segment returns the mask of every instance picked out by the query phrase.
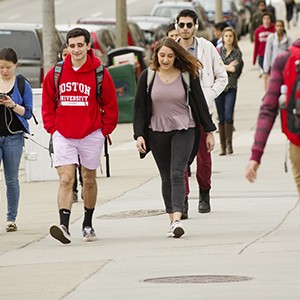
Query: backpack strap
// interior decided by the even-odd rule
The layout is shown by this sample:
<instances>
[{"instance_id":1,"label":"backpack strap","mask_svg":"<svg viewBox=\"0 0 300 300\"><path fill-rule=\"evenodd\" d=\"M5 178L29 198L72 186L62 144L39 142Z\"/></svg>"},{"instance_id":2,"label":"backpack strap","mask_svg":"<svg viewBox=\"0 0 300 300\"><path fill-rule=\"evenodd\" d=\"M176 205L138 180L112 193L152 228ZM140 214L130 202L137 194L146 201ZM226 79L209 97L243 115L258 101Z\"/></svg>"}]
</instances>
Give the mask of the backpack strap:
<instances>
[{"instance_id":1,"label":"backpack strap","mask_svg":"<svg viewBox=\"0 0 300 300\"><path fill-rule=\"evenodd\" d=\"M59 85L62 71L64 63L63 59L62 61L57 62L54 68L54 84L56 91L56 100L58 103L59 97Z\"/></svg>"},{"instance_id":2,"label":"backpack strap","mask_svg":"<svg viewBox=\"0 0 300 300\"><path fill-rule=\"evenodd\" d=\"M147 94L149 91L149 87L153 80L155 75L155 71L150 68L151 67L148 67L147 76Z\"/></svg>"},{"instance_id":3,"label":"backpack strap","mask_svg":"<svg viewBox=\"0 0 300 300\"><path fill-rule=\"evenodd\" d=\"M105 112L104 111L101 105L102 99L102 88L104 76L104 68L102 64L96 69L96 75L97 95L97 99L99 100L99 104L101 113ZM108 146L111 145L111 141L109 135L107 136L105 136L104 145L104 155L106 158L106 177L110 177L110 162L109 155Z\"/></svg>"},{"instance_id":4,"label":"backpack strap","mask_svg":"<svg viewBox=\"0 0 300 300\"><path fill-rule=\"evenodd\" d=\"M17 75L18 79L18 89L20 93L22 98L23 98L25 89L25 80L24 76L20 75Z\"/></svg>"},{"instance_id":5,"label":"backpack strap","mask_svg":"<svg viewBox=\"0 0 300 300\"><path fill-rule=\"evenodd\" d=\"M102 87L104 75L104 68L102 64L96 69L96 75L97 91L97 96L100 100L100 104L102 100Z\"/></svg>"},{"instance_id":6,"label":"backpack strap","mask_svg":"<svg viewBox=\"0 0 300 300\"><path fill-rule=\"evenodd\" d=\"M24 99L25 87L25 81L27 81L27 79L23 76L19 74L18 76L17 74L17 81L18 89L22 98L22 106L24 106L24 101L23 97ZM36 124L37 126L38 124L38 122L32 110L31 109L31 113L34 120Z\"/></svg>"},{"instance_id":7,"label":"backpack strap","mask_svg":"<svg viewBox=\"0 0 300 300\"><path fill-rule=\"evenodd\" d=\"M182 72L182 77L188 89L190 89L190 74L187 72Z\"/></svg>"}]
</instances>

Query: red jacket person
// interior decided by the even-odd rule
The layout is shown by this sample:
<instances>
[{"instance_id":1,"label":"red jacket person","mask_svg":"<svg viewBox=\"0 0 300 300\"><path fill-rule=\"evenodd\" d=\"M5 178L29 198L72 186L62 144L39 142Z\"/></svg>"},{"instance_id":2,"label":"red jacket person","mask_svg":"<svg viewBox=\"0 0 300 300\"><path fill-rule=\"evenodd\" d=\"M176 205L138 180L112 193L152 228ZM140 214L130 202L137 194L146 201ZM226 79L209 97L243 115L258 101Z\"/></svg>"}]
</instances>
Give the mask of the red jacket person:
<instances>
[{"instance_id":1,"label":"red jacket person","mask_svg":"<svg viewBox=\"0 0 300 300\"><path fill-rule=\"evenodd\" d=\"M92 217L96 203L97 194L96 171L100 164L100 157L103 147L105 137L115 129L118 119L118 109L115 89L113 81L108 71L104 69L101 98L97 94L97 87L96 70L101 64L100 60L94 56L90 41L90 34L86 29L76 28L68 31L66 41L69 54L66 58L61 72L58 84L55 84L55 72L54 67L48 72L43 83L42 106L42 116L45 129L52 135L54 151L54 165L57 169L60 182L58 196L58 201L60 224L50 226L50 233L54 238L65 244L70 243L69 223L72 203L72 191L75 169L80 160L83 182L84 216L82 227L83 239L87 241L94 240L96 236L92 223Z\"/></svg>"}]
</instances>

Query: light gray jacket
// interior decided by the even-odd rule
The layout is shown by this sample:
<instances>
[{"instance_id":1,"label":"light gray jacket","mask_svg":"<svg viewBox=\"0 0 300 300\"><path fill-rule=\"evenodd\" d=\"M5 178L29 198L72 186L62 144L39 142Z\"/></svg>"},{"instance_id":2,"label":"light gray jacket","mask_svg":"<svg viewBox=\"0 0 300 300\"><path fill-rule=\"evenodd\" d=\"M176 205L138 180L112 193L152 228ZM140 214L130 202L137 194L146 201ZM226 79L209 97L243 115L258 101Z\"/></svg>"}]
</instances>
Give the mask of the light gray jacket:
<instances>
[{"instance_id":1,"label":"light gray jacket","mask_svg":"<svg viewBox=\"0 0 300 300\"><path fill-rule=\"evenodd\" d=\"M203 69L201 70L199 75L200 79L201 86L207 102L209 109L210 113L212 113L215 98L220 95L227 85L228 83L228 78L226 70L222 60L218 52L214 46L211 42L203 38L199 38L195 37L197 41L197 57L203 65Z\"/></svg>"}]
</instances>

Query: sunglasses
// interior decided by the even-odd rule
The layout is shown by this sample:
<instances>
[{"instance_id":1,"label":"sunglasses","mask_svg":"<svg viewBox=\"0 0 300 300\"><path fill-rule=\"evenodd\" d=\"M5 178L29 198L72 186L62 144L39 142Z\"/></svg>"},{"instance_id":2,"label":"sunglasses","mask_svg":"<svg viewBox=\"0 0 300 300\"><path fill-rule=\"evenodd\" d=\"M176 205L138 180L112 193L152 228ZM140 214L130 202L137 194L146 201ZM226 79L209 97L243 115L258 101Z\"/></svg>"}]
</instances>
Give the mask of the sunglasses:
<instances>
[{"instance_id":1,"label":"sunglasses","mask_svg":"<svg viewBox=\"0 0 300 300\"><path fill-rule=\"evenodd\" d=\"M182 22L181 22L178 24L179 28L183 29L185 26L186 24L187 28L189 28L189 29L193 27L194 24L191 22L186 23Z\"/></svg>"}]
</instances>

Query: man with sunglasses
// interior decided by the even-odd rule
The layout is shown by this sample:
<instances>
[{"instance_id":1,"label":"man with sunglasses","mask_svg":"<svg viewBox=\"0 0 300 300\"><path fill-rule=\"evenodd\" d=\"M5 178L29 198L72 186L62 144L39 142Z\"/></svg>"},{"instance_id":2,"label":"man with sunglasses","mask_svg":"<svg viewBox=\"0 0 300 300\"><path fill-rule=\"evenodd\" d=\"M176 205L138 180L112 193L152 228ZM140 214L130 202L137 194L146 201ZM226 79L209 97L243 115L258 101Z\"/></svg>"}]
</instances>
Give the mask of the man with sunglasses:
<instances>
[{"instance_id":1,"label":"man with sunglasses","mask_svg":"<svg viewBox=\"0 0 300 300\"><path fill-rule=\"evenodd\" d=\"M105 137L115 129L118 119L118 107L114 83L108 71L104 69L103 74L101 100L98 96L97 89L96 70L101 64L91 48L90 33L82 28L74 28L67 33L66 42L69 55L66 56L60 78L58 83L59 91L57 91L55 80L55 67L51 68L43 81L42 106L42 116L45 129L53 136L54 164L57 170L59 177L58 203L60 223L50 227L50 235L65 245L71 242L69 227L70 217L73 200L73 186L75 169L80 159L83 183L84 217L82 225L83 241L92 241L97 238L92 223L92 217L96 204L97 194L96 171L100 164L100 156L102 152Z\"/></svg>"},{"instance_id":2,"label":"man with sunglasses","mask_svg":"<svg viewBox=\"0 0 300 300\"><path fill-rule=\"evenodd\" d=\"M177 41L183 47L199 59L203 66L203 68L199 70L200 77L200 81L207 103L210 112L212 115L214 99L225 89L228 82L226 70L217 50L211 42L203 38L199 38L195 36L198 29L198 16L193 10L185 9L178 13L176 20L177 27L180 37ZM196 160L197 165L196 176L199 187L199 198L198 213L207 213L211 211L210 202L211 177L212 173L212 167L211 154L207 151L205 143L200 142L200 145ZM186 172L186 187L185 210L182 218L188 218L188 197L189 191L188 172ZM204 130L201 130L201 141L206 141L206 134Z\"/></svg>"}]
</instances>

